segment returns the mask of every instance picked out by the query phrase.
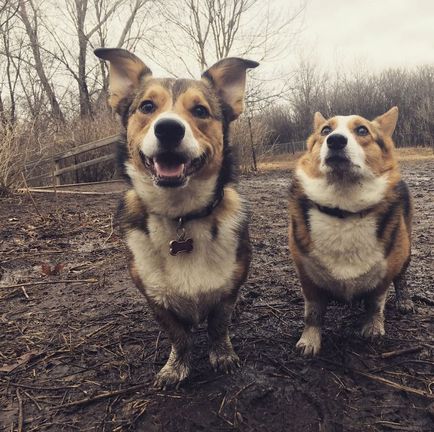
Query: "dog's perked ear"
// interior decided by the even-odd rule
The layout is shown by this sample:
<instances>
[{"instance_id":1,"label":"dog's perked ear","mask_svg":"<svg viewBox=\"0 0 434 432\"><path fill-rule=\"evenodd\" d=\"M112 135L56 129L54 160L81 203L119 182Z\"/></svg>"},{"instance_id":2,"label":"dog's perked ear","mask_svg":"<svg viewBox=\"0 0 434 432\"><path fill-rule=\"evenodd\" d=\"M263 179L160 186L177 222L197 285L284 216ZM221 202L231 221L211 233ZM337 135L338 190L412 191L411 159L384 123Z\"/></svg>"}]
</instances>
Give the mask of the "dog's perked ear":
<instances>
[{"instance_id":1,"label":"dog's perked ear","mask_svg":"<svg viewBox=\"0 0 434 432\"><path fill-rule=\"evenodd\" d=\"M110 90L109 104L114 110L120 114L119 110L121 101L133 95L138 88L142 79L146 76L151 76L152 72L139 58L125 49L115 48L99 48L94 51L95 55L101 59L108 61L110 65L109 72L109 92Z\"/></svg>"},{"instance_id":2,"label":"dog's perked ear","mask_svg":"<svg viewBox=\"0 0 434 432\"><path fill-rule=\"evenodd\" d=\"M397 123L398 117L398 113L399 111L397 106L394 106L384 114L375 118L373 121L380 129L385 135L391 137L395 129Z\"/></svg>"},{"instance_id":3,"label":"dog's perked ear","mask_svg":"<svg viewBox=\"0 0 434 432\"><path fill-rule=\"evenodd\" d=\"M244 110L244 102L246 78L246 71L250 68L256 68L259 64L258 62L233 57L235 58L226 58L216 63L202 74L202 78L210 81L213 86L216 90L219 96L229 109L228 116L229 121L235 120Z\"/></svg>"},{"instance_id":4,"label":"dog's perked ear","mask_svg":"<svg viewBox=\"0 0 434 432\"><path fill-rule=\"evenodd\" d=\"M314 130L318 129L320 125L326 122L326 120L320 112L316 112L314 115L314 120L313 124Z\"/></svg>"}]
</instances>

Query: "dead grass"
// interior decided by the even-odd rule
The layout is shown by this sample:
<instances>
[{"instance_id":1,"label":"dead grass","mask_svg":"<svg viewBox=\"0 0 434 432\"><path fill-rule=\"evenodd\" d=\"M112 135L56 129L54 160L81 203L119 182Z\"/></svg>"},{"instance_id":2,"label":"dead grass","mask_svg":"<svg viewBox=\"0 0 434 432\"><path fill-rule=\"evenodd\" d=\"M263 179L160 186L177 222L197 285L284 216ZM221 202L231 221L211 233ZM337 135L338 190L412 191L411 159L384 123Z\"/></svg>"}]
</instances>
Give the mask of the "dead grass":
<instances>
[{"instance_id":1,"label":"dead grass","mask_svg":"<svg viewBox=\"0 0 434 432\"><path fill-rule=\"evenodd\" d=\"M409 147L397 149L397 156L399 161L408 160L427 160L434 159L434 149L429 147Z\"/></svg>"},{"instance_id":2,"label":"dead grass","mask_svg":"<svg viewBox=\"0 0 434 432\"><path fill-rule=\"evenodd\" d=\"M294 169L297 161L303 153L298 151L297 153L293 154L274 155L263 157L258 165L259 171L271 171L290 170ZM426 147L409 147L407 148L396 149L398 161L402 161L434 160L434 152L432 148Z\"/></svg>"}]
</instances>

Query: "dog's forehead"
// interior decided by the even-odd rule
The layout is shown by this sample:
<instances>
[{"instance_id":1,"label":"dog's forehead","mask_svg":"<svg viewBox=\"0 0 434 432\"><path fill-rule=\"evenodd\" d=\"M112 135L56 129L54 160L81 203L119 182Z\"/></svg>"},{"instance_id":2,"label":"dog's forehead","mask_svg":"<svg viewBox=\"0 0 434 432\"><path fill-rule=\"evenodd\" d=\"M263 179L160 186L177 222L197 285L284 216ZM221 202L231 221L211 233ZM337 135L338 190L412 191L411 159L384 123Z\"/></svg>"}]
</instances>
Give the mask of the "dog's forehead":
<instances>
[{"instance_id":1,"label":"dog's forehead","mask_svg":"<svg viewBox=\"0 0 434 432\"><path fill-rule=\"evenodd\" d=\"M213 91L212 87L202 80L185 79L167 78L151 78L146 80L144 84L142 94L146 93L149 89L161 87L171 94L174 101L178 99L181 94L185 93L189 90L193 89L204 96L207 100L210 99L210 100L215 99L215 95Z\"/></svg>"},{"instance_id":2,"label":"dog's forehead","mask_svg":"<svg viewBox=\"0 0 434 432\"><path fill-rule=\"evenodd\" d=\"M164 93L171 98L171 105L174 107L178 100L182 99L182 104L190 105L191 104L201 104L205 103L211 111L216 119L221 119L222 113L221 104L218 95L210 83L205 80L182 79L168 78L148 78L143 82L142 89L136 98L133 108L137 106L141 101L147 97L158 97L159 93ZM184 94L188 97L183 98Z\"/></svg>"},{"instance_id":3,"label":"dog's forehead","mask_svg":"<svg viewBox=\"0 0 434 432\"><path fill-rule=\"evenodd\" d=\"M358 125L370 123L368 120L360 116L356 115L351 115L347 116L336 116L330 119L328 123L332 125L334 129L346 129L351 130Z\"/></svg>"}]
</instances>

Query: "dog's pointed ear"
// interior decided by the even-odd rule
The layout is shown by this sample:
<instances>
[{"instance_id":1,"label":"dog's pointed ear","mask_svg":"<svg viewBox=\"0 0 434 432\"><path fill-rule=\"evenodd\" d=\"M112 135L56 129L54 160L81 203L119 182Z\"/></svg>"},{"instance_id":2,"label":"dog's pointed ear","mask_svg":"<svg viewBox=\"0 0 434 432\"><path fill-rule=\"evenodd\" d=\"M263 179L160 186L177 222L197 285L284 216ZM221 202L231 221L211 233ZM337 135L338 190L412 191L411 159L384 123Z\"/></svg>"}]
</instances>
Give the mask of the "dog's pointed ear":
<instances>
[{"instance_id":1,"label":"dog's pointed ear","mask_svg":"<svg viewBox=\"0 0 434 432\"><path fill-rule=\"evenodd\" d=\"M373 121L381 130L384 134L388 136L392 136L397 124L398 116L399 111L397 106L394 106L384 114L375 118Z\"/></svg>"},{"instance_id":2,"label":"dog's pointed ear","mask_svg":"<svg viewBox=\"0 0 434 432\"><path fill-rule=\"evenodd\" d=\"M314 116L314 120L313 124L314 130L318 129L320 125L326 122L326 120L320 112L315 112Z\"/></svg>"},{"instance_id":3,"label":"dog's pointed ear","mask_svg":"<svg viewBox=\"0 0 434 432\"><path fill-rule=\"evenodd\" d=\"M244 110L244 103L246 80L246 71L251 68L255 68L260 64L256 62L239 58L226 58L216 63L202 74L202 78L208 80L216 90L219 96L230 109L228 117L230 121L235 120Z\"/></svg>"},{"instance_id":4,"label":"dog's pointed ear","mask_svg":"<svg viewBox=\"0 0 434 432\"><path fill-rule=\"evenodd\" d=\"M109 70L109 93L110 91L109 104L114 110L118 112L119 105L122 100L132 95L138 88L143 77L152 75L151 70L136 56L125 49L115 48L99 48L94 51L95 55L101 59L108 61L110 65Z\"/></svg>"}]
</instances>

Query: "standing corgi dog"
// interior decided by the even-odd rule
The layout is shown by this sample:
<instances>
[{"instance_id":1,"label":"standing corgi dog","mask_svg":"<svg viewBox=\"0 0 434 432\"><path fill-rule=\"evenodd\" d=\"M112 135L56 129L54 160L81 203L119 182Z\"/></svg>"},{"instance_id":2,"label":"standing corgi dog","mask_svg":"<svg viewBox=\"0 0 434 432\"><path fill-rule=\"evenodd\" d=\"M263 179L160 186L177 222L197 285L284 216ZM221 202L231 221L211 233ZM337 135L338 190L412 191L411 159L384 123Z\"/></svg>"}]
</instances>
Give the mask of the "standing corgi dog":
<instances>
[{"instance_id":1,"label":"standing corgi dog","mask_svg":"<svg viewBox=\"0 0 434 432\"><path fill-rule=\"evenodd\" d=\"M413 306L406 284L405 273L410 261L410 246L412 211L411 200L407 186L401 178L395 157L392 136L398 119L398 108L394 107L371 122L359 116L337 116L327 120L318 112L314 118L314 131L307 141L307 151L298 162L290 192L289 210L290 216L289 245L299 276L305 301L305 328L296 346L305 355L317 355L321 345L321 328L328 301L332 299L347 301L357 298L364 298L366 310L366 320L361 332L366 338L384 335L384 307L389 285L394 282L397 307L404 312L412 310Z\"/></svg>"},{"instance_id":2,"label":"standing corgi dog","mask_svg":"<svg viewBox=\"0 0 434 432\"><path fill-rule=\"evenodd\" d=\"M245 206L234 186L234 164L228 139L229 124L243 112L246 75L247 69L257 67L258 63L238 58L225 58L203 73L201 80L154 78L149 68L135 55L125 50L100 48L94 52L98 57L109 62L110 105L120 116L124 129L124 145L121 149L121 164L132 186L122 201L119 214L122 231L131 252L129 268L133 281L146 298L158 322L167 333L172 345L168 361L156 377L155 386L161 388L178 384L188 376L191 368L192 328L207 319L210 344L209 359L214 369L229 372L240 363L228 335L228 326L240 286L246 279L251 255Z\"/></svg>"}]
</instances>

